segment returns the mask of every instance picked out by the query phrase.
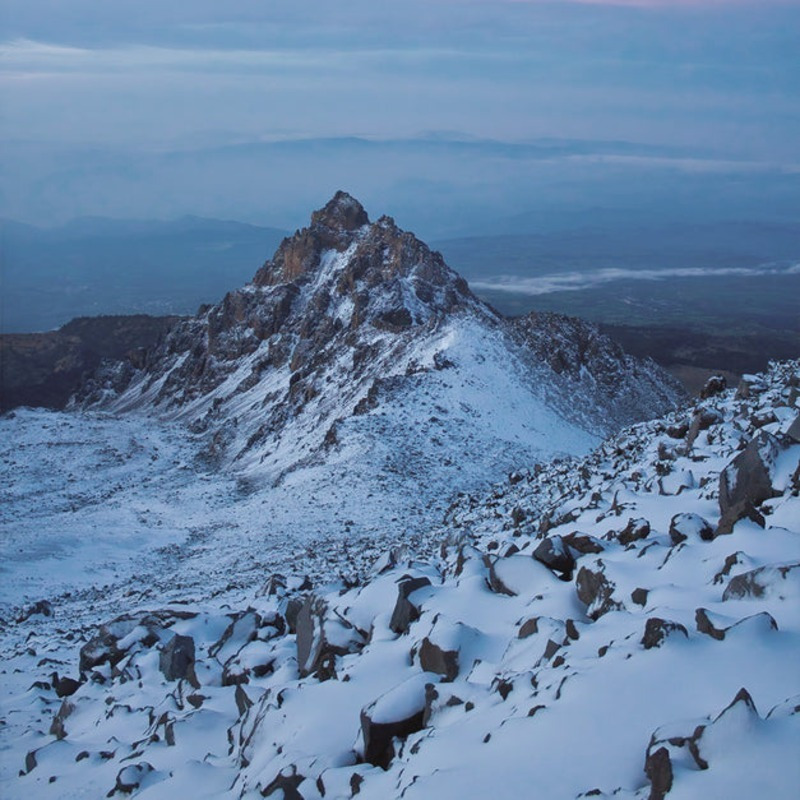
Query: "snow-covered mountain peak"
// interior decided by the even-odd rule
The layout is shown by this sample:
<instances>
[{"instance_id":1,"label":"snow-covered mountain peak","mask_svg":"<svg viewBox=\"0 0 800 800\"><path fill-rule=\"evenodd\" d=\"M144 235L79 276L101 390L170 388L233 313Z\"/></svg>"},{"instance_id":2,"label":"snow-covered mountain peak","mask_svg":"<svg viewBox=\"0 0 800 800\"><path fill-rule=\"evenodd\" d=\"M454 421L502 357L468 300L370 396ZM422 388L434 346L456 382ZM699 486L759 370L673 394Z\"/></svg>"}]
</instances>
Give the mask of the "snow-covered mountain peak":
<instances>
[{"instance_id":1,"label":"snow-covered mountain peak","mask_svg":"<svg viewBox=\"0 0 800 800\"><path fill-rule=\"evenodd\" d=\"M500 477L517 463L539 461L558 453L581 454L619 426L664 412L681 397L678 388L654 363L634 361L588 323L549 316L531 317L523 324L503 318L472 294L466 282L423 242L385 215L372 223L358 201L341 191L325 206L312 214L310 225L287 238L251 282L172 330L163 343L138 362L107 365L81 390L78 405L116 411L140 410L185 422L206 440L210 460L276 481L298 468L336 463L377 476L398 470L436 495Z\"/></svg>"},{"instance_id":2,"label":"snow-covered mountain peak","mask_svg":"<svg viewBox=\"0 0 800 800\"><path fill-rule=\"evenodd\" d=\"M291 284L303 290L303 297L295 310L302 314L312 313L338 321L338 327L356 328L367 322L384 329L400 330L427 322L432 318L466 305L476 310L482 306L471 293L465 281L448 267L439 253L432 251L411 233L399 229L391 217L384 216L372 224L361 204L350 195L340 191L322 208L312 213L310 225L284 240L273 257L256 273L253 287L273 287Z\"/></svg>"}]
</instances>

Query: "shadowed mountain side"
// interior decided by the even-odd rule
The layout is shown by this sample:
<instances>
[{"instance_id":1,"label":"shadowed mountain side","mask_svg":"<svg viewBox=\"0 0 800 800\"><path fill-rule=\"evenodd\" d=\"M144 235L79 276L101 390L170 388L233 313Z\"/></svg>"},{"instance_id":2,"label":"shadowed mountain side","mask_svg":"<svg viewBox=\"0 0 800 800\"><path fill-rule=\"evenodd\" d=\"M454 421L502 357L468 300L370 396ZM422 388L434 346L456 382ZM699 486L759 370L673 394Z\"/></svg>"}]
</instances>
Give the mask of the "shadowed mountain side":
<instances>
[{"instance_id":1,"label":"shadowed mountain side","mask_svg":"<svg viewBox=\"0 0 800 800\"><path fill-rule=\"evenodd\" d=\"M38 406L56 409L62 408L84 379L97 368L103 359L126 359L131 363L140 363L146 348L155 346L180 318L137 315L133 316L107 316L75 319L56 331L41 333L0 335L0 412L19 406Z\"/></svg>"}]
</instances>

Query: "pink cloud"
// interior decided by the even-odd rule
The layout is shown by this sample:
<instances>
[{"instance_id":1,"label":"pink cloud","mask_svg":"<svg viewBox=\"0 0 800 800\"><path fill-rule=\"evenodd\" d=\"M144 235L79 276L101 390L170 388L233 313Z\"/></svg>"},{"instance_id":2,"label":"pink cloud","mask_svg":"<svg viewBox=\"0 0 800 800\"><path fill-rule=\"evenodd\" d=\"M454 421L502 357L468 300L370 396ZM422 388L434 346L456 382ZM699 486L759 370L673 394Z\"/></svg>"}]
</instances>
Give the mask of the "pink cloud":
<instances>
[{"instance_id":1,"label":"pink cloud","mask_svg":"<svg viewBox=\"0 0 800 800\"><path fill-rule=\"evenodd\" d=\"M673 8L677 7L690 8L710 8L739 7L748 6L755 7L767 5L778 6L795 6L800 7L800 0L560 0L564 2L576 4L637 7L644 8ZM551 3L555 0L506 0L510 2L534 4Z\"/></svg>"}]
</instances>

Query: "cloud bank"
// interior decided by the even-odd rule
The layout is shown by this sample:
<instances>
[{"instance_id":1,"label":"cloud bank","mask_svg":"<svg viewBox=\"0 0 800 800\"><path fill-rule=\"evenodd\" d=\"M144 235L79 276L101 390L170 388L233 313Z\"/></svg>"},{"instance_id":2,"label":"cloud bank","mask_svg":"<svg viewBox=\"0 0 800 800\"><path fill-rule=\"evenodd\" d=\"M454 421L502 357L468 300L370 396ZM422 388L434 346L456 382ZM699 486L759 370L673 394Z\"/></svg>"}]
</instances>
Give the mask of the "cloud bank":
<instances>
[{"instance_id":1,"label":"cloud bank","mask_svg":"<svg viewBox=\"0 0 800 800\"><path fill-rule=\"evenodd\" d=\"M676 278L741 277L754 277L776 275L800 275L800 262L788 266L764 265L752 268L679 268L645 269L610 268L590 272L578 271L545 275L530 278L515 276L499 276L490 280L475 280L469 282L472 289L496 291L534 296L566 291L579 291L619 281L658 281Z\"/></svg>"}]
</instances>

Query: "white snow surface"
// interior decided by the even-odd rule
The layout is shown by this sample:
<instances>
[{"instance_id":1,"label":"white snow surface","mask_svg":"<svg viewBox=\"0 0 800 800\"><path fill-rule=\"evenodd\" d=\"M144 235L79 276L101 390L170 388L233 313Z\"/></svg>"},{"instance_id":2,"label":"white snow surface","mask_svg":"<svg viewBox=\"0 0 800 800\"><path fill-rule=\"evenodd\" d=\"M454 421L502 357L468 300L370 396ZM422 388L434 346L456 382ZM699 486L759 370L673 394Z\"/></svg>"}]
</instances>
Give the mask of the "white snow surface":
<instances>
[{"instance_id":1,"label":"white snow surface","mask_svg":"<svg viewBox=\"0 0 800 800\"><path fill-rule=\"evenodd\" d=\"M434 521L445 503L433 466L406 481L391 470L391 448L372 437L382 423L395 438L405 429L401 397L383 406L385 416L353 418L355 437L385 473L354 472L345 455L289 473L270 492L252 491L251 478L198 469L197 444L181 428L140 416L72 415L27 411L0 420L3 471L2 673L0 774L3 798L98 798L106 795L151 798L352 798L467 798L653 797L645 758L662 747L670 754L670 797L793 798L800 783L800 445L783 434L799 412L800 361L772 367L749 399L728 392L668 417L625 430L582 459L564 456L510 476L489 488L472 488L448 508L444 524ZM765 527L743 517L729 534L704 541L697 517L688 517L683 542L670 537L670 522L678 514L694 514L717 526L719 474L760 430L777 437L781 452L771 469L776 496L759 504ZM283 628L291 601L311 596L322 610L314 637L333 631L335 652L324 671L299 677L296 636ZM364 762L363 713L383 726L417 711L425 702L425 726L395 741L387 769ZM50 675L79 677L79 649L113 618L118 661L88 667L74 695L58 699ZM545 539L578 531L604 550L575 556L575 568L565 581L530 555ZM194 675L170 681L158 666L173 634L193 637ZM401 580L423 576L431 582L410 595L418 614L403 634L389 628ZM420 660L423 639L458 653L458 675L450 682ZM593 443L552 417L548 452L586 449ZM578 589L588 572L604 575L608 603L582 601ZM718 419L689 443L681 423L710 408ZM650 533L626 544L619 540L630 519L648 521ZM645 631L662 623L662 640L646 648ZM493 576L509 583L513 594L492 590ZM700 608L717 634L702 631ZM518 436L526 417L508 421ZM752 701L731 703L744 687ZM380 489L380 474L398 493ZM749 591L728 591L734 579Z\"/></svg>"}]
</instances>

